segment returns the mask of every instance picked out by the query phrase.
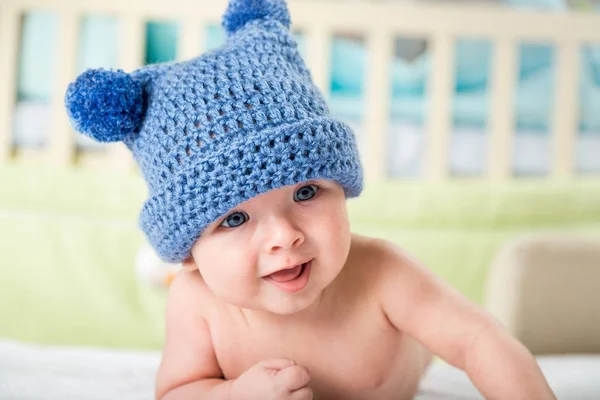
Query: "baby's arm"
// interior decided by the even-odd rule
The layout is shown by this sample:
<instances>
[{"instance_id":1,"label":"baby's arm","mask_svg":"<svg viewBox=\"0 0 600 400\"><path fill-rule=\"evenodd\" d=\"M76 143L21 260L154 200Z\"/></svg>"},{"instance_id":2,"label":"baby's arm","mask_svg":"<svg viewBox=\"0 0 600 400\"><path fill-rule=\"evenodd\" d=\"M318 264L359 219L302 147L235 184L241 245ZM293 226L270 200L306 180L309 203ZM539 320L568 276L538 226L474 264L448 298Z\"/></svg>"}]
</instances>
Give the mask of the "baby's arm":
<instances>
[{"instance_id":1,"label":"baby's arm","mask_svg":"<svg viewBox=\"0 0 600 400\"><path fill-rule=\"evenodd\" d=\"M511 335L489 314L465 298L457 291L444 282L392 244L380 241L376 244L381 247L380 255L381 275L378 281L384 310L391 323L400 331L408 333L437 355L456 367L465 370L472 382L487 399L509 399L513 400L548 399L556 399L534 358L524 345Z\"/></svg>"},{"instance_id":2,"label":"baby's arm","mask_svg":"<svg viewBox=\"0 0 600 400\"><path fill-rule=\"evenodd\" d=\"M230 383L224 380L213 349L211 338L207 324L201 312L207 300L202 294L202 286L195 281L198 277L196 272L181 271L174 279L170 288L167 304L166 319L166 335L161 364L156 378L156 399L164 400L187 399L196 398L222 400L229 399Z\"/></svg>"},{"instance_id":3,"label":"baby's arm","mask_svg":"<svg viewBox=\"0 0 600 400\"><path fill-rule=\"evenodd\" d=\"M312 391L308 385L310 378L308 370L289 359L271 359L262 361L251 367L235 380L225 380L216 358L207 322L203 314L210 307L209 290L196 272L181 271L175 278L171 286L167 304L166 337L162 361L157 375L156 390L156 400L187 400L191 399L214 400L248 400L265 399L290 400L308 400L313 398Z\"/></svg>"}]
</instances>

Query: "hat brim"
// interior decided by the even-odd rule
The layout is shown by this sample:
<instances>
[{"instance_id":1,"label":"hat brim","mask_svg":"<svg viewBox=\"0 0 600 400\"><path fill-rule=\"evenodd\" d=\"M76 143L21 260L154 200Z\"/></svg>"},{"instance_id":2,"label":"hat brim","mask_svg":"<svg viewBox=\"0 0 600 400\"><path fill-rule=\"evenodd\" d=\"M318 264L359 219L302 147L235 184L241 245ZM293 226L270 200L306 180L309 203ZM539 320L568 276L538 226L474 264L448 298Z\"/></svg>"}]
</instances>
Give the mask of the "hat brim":
<instances>
[{"instance_id":1,"label":"hat brim","mask_svg":"<svg viewBox=\"0 0 600 400\"><path fill-rule=\"evenodd\" d=\"M178 175L159 191L152 194L143 206L140 217L140 226L160 257L167 262L180 262L187 258L194 243L207 226L241 203L268 191L285 186L318 179L328 179L336 181L343 187L347 198L358 196L362 190L363 173L354 134L346 124L328 117L323 117L291 124L286 124L258 131L250 135L239 138L244 143L232 143L209 157L204 158Z\"/></svg>"}]
</instances>

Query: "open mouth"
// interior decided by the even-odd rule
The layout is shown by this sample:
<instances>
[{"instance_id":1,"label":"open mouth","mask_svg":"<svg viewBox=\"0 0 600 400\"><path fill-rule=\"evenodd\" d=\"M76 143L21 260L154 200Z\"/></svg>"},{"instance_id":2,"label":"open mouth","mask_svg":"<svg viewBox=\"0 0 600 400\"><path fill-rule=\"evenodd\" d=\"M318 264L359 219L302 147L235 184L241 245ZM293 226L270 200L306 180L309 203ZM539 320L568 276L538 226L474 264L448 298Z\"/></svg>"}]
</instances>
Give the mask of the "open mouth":
<instances>
[{"instance_id":1,"label":"open mouth","mask_svg":"<svg viewBox=\"0 0 600 400\"><path fill-rule=\"evenodd\" d=\"M283 291L290 293L295 293L301 291L307 284L313 260L311 260L306 263L298 265L292 268L281 270L266 276L263 279L273 284Z\"/></svg>"}]
</instances>

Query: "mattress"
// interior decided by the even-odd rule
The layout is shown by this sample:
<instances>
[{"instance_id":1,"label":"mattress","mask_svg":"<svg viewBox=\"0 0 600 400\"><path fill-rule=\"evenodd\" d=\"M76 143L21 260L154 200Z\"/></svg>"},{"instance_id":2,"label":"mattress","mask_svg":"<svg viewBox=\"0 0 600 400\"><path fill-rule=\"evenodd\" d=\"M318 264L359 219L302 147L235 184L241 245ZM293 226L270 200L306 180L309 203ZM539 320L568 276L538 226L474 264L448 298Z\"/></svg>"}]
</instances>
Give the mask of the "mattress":
<instances>
[{"instance_id":1,"label":"mattress","mask_svg":"<svg viewBox=\"0 0 600 400\"><path fill-rule=\"evenodd\" d=\"M154 378L160 359L160 353L152 351L115 350L78 347L55 347L0 340L0 399L31 400L75 399L86 400L126 399L131 400L153 399ZM585 400L597 399L600 392L600 355L563 355L559 356L542 356L538 358L539 363L559 399L564 400ZM441 362L434 362L426 374L416 400L482 399L464 372Z\"/></svg>"},{"instance_id":2,"label":"mattress","mask_svg":"<svg viewBox=\"0 0 600 400\"><path fill-rule=\"evenodd\" d=\"M423 127L403 120L391 120L388 129L389 144L387 158L387 175L412 177L422 175L423 167L425 135ZM458 176L473 176L485 174L486 164L489 157L487 149L488 135L480 129L457 127L450 134L449 160L451 173ZM514 175L533 176L544 175L550 171L552 163L552 138L548 135L538 132L518 131L514 137L512 166ZM14 143L17 147L36 148L46 145L49 135L49 127L52 126L50 107L44 102L27 101L17 103L13 120ZM578 174L600 173L600 132L592 134L579 135L576 141L575 154L575 167ZM359 120L343 117L339 117L353 127L357 135L362 154L366 155L367 133ZM88 151L102 151L104 145L96 142L86 136L78 134L74 137L78 148Z\"/></svg>"}]
</instances>

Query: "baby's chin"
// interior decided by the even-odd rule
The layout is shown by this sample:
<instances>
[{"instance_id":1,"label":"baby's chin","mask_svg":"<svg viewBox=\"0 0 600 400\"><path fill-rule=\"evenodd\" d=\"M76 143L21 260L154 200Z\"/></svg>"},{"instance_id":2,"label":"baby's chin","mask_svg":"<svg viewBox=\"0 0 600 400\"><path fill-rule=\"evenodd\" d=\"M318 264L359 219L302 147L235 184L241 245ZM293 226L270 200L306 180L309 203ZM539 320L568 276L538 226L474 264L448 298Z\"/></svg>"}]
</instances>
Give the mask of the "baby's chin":
<instances>
[{"instance_id":1,"label":"baby's chin","mask_svg":"<svg viewBox=\"0 0 600 400\"><path fill-rule=\"evenodd\" d=\"M310 298L282 300L278 302L274 302L266 309L274 314L283 315L290 315L297 314L310 309L317 299L316 296Z\"/></svg>"},{"instance_id":2,"label":"baby's chin","mask_svg":"<svg viewBox=\"0 0 600 400\"><path fill-rule=\"evenodd\" d=\"M270 306L264 307L264 311L267 311L273 314L284 316L289 316L300 313L309 309L316 299L313 299L313 301L305 301L301 302L297 301L287 302L280 302L276 304L271 304Z\"/></svg>"}]
</instances>

